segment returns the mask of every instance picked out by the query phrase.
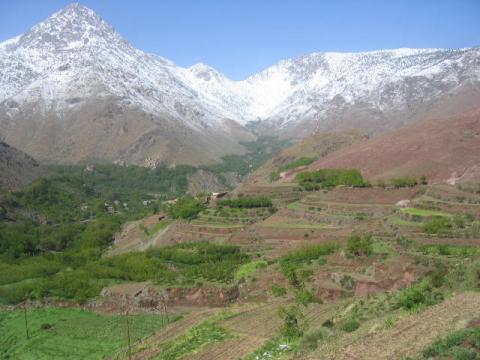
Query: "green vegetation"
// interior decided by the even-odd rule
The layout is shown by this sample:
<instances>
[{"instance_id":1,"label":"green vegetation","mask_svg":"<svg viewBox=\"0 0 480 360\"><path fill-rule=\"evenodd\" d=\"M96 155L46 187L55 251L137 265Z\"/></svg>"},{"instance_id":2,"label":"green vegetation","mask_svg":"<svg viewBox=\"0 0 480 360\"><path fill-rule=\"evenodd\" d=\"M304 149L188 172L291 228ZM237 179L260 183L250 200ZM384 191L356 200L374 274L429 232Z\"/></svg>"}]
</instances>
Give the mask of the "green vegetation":
<instances>
[{"instance_id":1,"label":"green vegetation","mask_svg":"<svg viewBox=\"0 0 480 360\"><path fill-rule=\"evenodd\" d=\"M249 276L257 271L257 269L265 268L267 266L267 262L263 260L256 260L258 261L254 261L241 265L239 268L235 273L235 280L239 280L247 278Z\"/></svg>"},{"instance_id":2,"label":"green vegetation","mask_svg":"<svg viewBox=\"0 0 480 360\"><path fill-rule=\"evenodd\" d=\"M430 277L424 279L403 290L398 293L396 299L397 299L396 306L408 310L413 310L433 305L438 303L443 300L443 296L441 292L435 288Z\"/></svg>"},{"instance_id":3,"label":"green vegetation","mask_svg":"<svg viewBox=\"0 0 480 360\"><path fill-rule=\"evenodd\" d=\"M270 159L283 148L287 147L291 143L287 140L279 140L274 137L259 136L254 142L240 142L247 150L246 154L242 155L229 155L222 157L222 163L202 167L205 169L219 175L219 179L225 179L223 174L231 172L237 173L241 176L245 176L254 170L258 168L265 162Z\"/></svg>"},{"instance_id":4,"label":"green vegetation","mask_svg":"<svg viewBox=\"0 0 480 360\"><path fill-rule=\"evenodd\" d=\"M318 303L319 301L315 298L313 293L305 289L298 289L295 294L295 298L296 302L304 306L306 306L311 303Z\"/></svg>"},{"instance_id":5,"label":"green vegetation","mask_svg":"<svg viewBox=\"0 0 480 360\"><path fill-rule=\"evenodd\" d=\"M305 246L302 248L290 252L281 258L281 262L291 262L300 263L315 260L323 256L328 255L333 253L337 248L334 244L326 243L328 244L311 245Z\"/></svg>"},{"instance_id":6,"label":"green vegetation","mask_svg":"<svg viewBox=\"0 0 480 360\"><path fill-rule=\"evenodd\" d=\"M463 246L457 245L439 244L437 245L424 245L422 248L423 253L428 254L450 256L467 257L480 256L480 247L474 246Z\"/></svg>"},{"instance_id":7,"label":"green vegetation","mask_svg":"<svg viewBox=\"0 0 480 360\"><path fill-rule=\"evenodd\" d=\"M425 233L430 234L442 234L446 235L450 234L452 227L452 223L450 219L442 217L436 217L424 224L423 229Z\"/></svg>"},{"instance_id":8,"label":"green vegetation","mask_svg":"<svg viewBox=\"0 0 480 360\"><path fill-rule=\"evenodd\" d=\"M282 358L287 354L292 352L296 350L298 346L298 339L291 339L278 336L269 340L261 347L252 353L243 358L242 360L268 360Z\"/></svg>"},{"instance_id":9,"label":"green vegetation","mask_svg":"<svg viewBox=\"0 0 480 360\"><path fill-rule=\"evenodd\" d=\"M422 352L420 356L416 357L417 360L426 359L441 359L464 360L476 360L480 359L480 327L474 327L472 328L462 329L455 331L444 337L438 339L424 350Z\"/></svg>"},{"instance_id":10,"label":"green vegetation","mask_svg":"<svg viewBox=\"0 0 480 360\"><path fill-rule=\"evenodd\" d=\"M280 166L277 170L281 172L294 169L301 166L305 166L309 165L318 159L318 157L301 157L287 164Z\"/></svg>"},{"instance_id":11,"label":"green vegetation","mask_svg":"<svg viewBox=\"0 0 480 360\"><path fill-rule=\"evenodd\" d=\"M192 220L196 218L200 212L204 210L206 207L205 201L200 198L195 198L190 196L186 196L178 199L176 203L168 207L167 211L168 215L174 219L180 219Z\"/></svg>"},{"instance_id":12,"label":"green vegetation","mask_svg":"<svg viewBox=\"0 0 480 360\"><path fill-rule=\"evenodd\" d=\"M280 258L280 265L282 272L288 279L291 285L298 288L302 288L303 284L301 277L299 279L299 273L302 268L302 266L319 259L323 256L333 253L338 248L333 244L322 244L320 245L310 245L291 252Z\"/></svg>"},{"instance_id":13,"label":"green vegetation","mask_svg":"<svg viewBox=\"0 0 480 360\"><path fill-rule=\"evenodd\" d=\"M299 184L303 189L308 191L317 190L324 188L332 188L336 186L342 185L354 187L364 187L369 185L367 181L364 180L360 172L355 169L321 169L313 172L304 172L297 174L296 179Z\"/></svg>"},{"instance_id":14,"label":"green vegetation","mask_svg":"<svg viewBox=\"0 0 480 360\"><path fill-rule=\"evenodd\" d=\"M24 318L23 311L18 310L5 312L0 312L0 327L2 331L0 338L0 359L10 359L98 359L113 355L126 347L127 337L125 326L125 317L121 315L101 315L77 309L47 308L28 310L27 314L30 339L26 339ZM176 320L179 316L172 315L167 317L159 315L147 314L149 315L130 315L128 318L132 343L139 339L147 337L170 322Z\"/></svg>"},{"instance_id":15,"label":"green vegetation","mask_svg":"<svg viewBox=\"0 0 480 360\"><path fill-rule=\"evenodd\" d=\"M280 297L286 295L287 292L286 289L276 284L272 284L271 290L274 297Z\"/></svg>"},{"instance_id":16,"label":"green vegetation","mask_svg":"<svg viewBox=\"0 0 480 360\"><path fill-rule=\"evenodd\" d=\"M331 331L327 328L322 326L316 329L311 330L305 333L301 339L299 346L300 351L307 352L316 350L320 341L329 338Z\"/></svg>"},{"instance_id":17,"label":"green vegetation","mask_svg":"<svg viewBox=\"0 0 480 360\"><path fill-rule=\"evenodd\" d=\"M349 238L347 242L347 251L350 255L355 256L370 256L373 251L372 243L373 243L371 235L367 235L361 236L357 234L352 234Z\"/></svg>"},{"instance_id":18,"label":"green vegetation","mask_svg":"<svg viewBox=\"0 0 480 360\"><path fill-rule=\"evenodd\" d=\"M273 206L272 201L270 198L263 196L257 197L239 197L235 199L217 200L217 207L243 208L261 208L265 207L269 208Z\"/></svg>"},{"instance_id":19,"label":"green vegetation","mask_svg":"<svg viewBox=\"0 0 480 360\"><path fill-rule=\"evenodd\" d=\"M269 174L269 181L272 182L278 181L280 178L280 173L278 171L274 171ZM0 215L1 217L1 213Z\"/></svg>"},{"instance_id":20,"label":"green vegetation","mask_svg":"<svg viewBox=\"0 0 480 360\"><path fill-rule=\"evenodd\" d=\"M449 217L453 216L451 214L439 211L430 210L413 208L402 208L401 211L403 213L411 216L426 217Z\"/></svg>"},{"instance_id":21,"label":"green vegetation","mask_svg":"<svg viewBox=\"0 0 480 360\"><path fill-rule=\"evenodd\" d=\"M410 187L416 186L418 183L416 179L411 177L404 177L400 178L397 178L391 179L390 183L391 183L393 187L397 188Z\"/></svg>"},{"instance_id":22,"label":"green vegetation","mask_svg":"<svg viewBox=\"0 0 480 360\"><path fill-rule=\"evenodd\" d=\"M204 321L202 324L193 327L186 333L162 346L162 350L159 355L154 359L159 360L174 360L179 359L190 353L197 351L207 344L213 342L220 342L234 337L224 329L220 327L216 324L215 318Z\"/></svg>"},{"instance_id":23,"label":"green vegetation","mask_svg":"<svg viewBox=\"0 0 480 360\"><path fill-rule=\"evenodd\" d=\"M304 322L305 317L302 310L297 305L293 305L288 307L280 307L279 311L279 315L283 322L280 332L283 337L290 340L298 338L302 336L305 329L306 324Z\"/></svg>"},{"instance_id":24,"label":"green vegetation","mask_svg":"<svg viewBox=\"0 0 480 360\"><path fill-rule=\"evenodd\" d=\"M71 299L82 302L89 298L97 296L103 287L111 284L126 281L143 281L150 280L161 285L192 285L199 280L225 283L233 280L235 273L240 266L248 261L248 256L240 251L238 246L205 242L185 243L169 247L150 249L145 252L134 252L122 255L105 258L101 258L101 254L90 251L81 253L69 253L49 254L43 257L26 258L5 263L0 263L0 303L17 303L26 298L38 298L49 297Z\"/></svg>"},{"instance_id":25,"label":"green vegetation","mask_svg":"<svg viewBox=\"0 0 480 360\"><path fill-rule=\"evenodd\" d=\"M340 329L345 332L352 332L356 330L360 327L360 323L354 318L349 318L345 320L340 324Z\"/></svg>"},{"instance_id":26,"label":"green vegetation","mask_svg":"<svg viewBox=\"0 0 480 360\"><path fill-rule=\"evenodd\" d=\"M331 229L335 227L329 224L315 224L293 223L287 223L281 222L283 223L271 223L263 224L262 226L266 227L270 227L282 229L309 229L313 230L318 229Z\"/></svg>"}]
</instances>

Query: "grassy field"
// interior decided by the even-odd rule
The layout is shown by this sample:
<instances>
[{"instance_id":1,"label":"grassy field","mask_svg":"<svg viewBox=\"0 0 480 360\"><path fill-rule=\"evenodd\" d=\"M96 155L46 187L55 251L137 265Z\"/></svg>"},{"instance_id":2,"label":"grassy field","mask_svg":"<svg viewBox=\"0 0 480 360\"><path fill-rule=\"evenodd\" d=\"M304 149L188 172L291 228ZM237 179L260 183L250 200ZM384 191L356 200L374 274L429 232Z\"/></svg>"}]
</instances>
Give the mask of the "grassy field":
<instances>
[{"instance_id":1,"label":"grassy field","mask_svg":"<svg viewBox=\"0 0 480 360\"><path fill-rule=\"evenodd\" d=\"M50 308L28 310L27 315L30 339L26 339L25 324L23 311L0 312L0 328L2 329L0 337L0 359L10 359L40 360L47 359L101 359L114 354L127 346L126 327L125 317L120 315L100 315L90 312L74 309ZM132 342L150 335L167 324L179 318L178 316L170 316L166 318L161 315L129 315L129 321L130 331Z\"/></svg>"},{"instance_id":2,"label":"grassy field","mask_svg":"<svg viewBox=\"0 0 480 360\"><path fill-rule=\"evenodd\" d=\"M313 224L291 223L267 223L269 224L264 224L261 226L267 227L283 229L331 229L335 228L334 226L327 224Z\"/></svg>"},{"instance_id":3,"label":"grassy field","mask_svg":"<svg viewBox=\"0 0 480 360\"><path fill-rule=\"evenodd\" d=\"M439 211L427 210L423 209L411 208L404 208L400 210L407 215L423 217L452 217L452 215L448 213Z\"/></svg>"}]
</instances>

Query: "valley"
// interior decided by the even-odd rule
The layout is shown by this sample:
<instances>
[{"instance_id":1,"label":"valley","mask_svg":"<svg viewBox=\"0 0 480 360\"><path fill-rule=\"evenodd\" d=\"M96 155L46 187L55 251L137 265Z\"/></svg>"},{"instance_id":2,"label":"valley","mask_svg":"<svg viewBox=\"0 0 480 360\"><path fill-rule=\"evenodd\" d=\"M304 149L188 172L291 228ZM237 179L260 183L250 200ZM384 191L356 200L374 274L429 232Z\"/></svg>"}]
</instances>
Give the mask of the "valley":
<instances>
[{"instance_id":1,"label":"valley","mask_svg":"<svg viewBox=\"0 0 480 360\"><path fill-rule=\"evenodd\" d=\"M181 66L161 56L140 50L92 10L76 2L64 7L19 35L0 42L0 359L19 360L79 359L140 360L301 360L326 359L480 360L480 47L378 49L354 45L363 52L312 52L279 61L238 81L201 62ZM154 44L166 44L194 24L154 37ZM207 40L218 50L217 38L225 29L215 29L215 35ZM195 52L200 43L177 45ZM183 11L170 17L183 22ZM202 23L194 32L211 28ZM296 42L287 37L281 43Z\"/></svg>"},{"instance_id":2,"label":"valley","mask_svg":"<svg viewBox=\"0 0 480 360\"><path fill-rule=\"evenodd\" d=\"M62 325L55 317L42 315L44 311L65 311L64 316L124 316L127 310L132 334L131 357L137 359L165 359L284 358L309 359L351 358L352 354L361 359L417 356L433 342L459 329L466 329L480 317L479 307L480 203L478 184L415 184L393 180L376 184L339 185L348 178L336 177L336 182L321 179L318 190L305 190L297 181L247 182L224 197L208 202L205 195L181 198L175 202L164 200L145 208L134 209L132 198L128 203L132 212L99 210L83 228L73 225L80 236L62 249L56 244L40 243L38 248L19 247L19 239L6 248L5 240L14 234L15 228L28 225L18 219L2 226L2 275L0 291L2 326L21 328L23 306L32 319L28 326L33 340L47 339L54 345ZM39 192L35 183L29 189L17 194L17 204L8 209L9 217L26 215L26 208L46 215L46 224L39 227L59 241L68 236L61 229L47 229L51 221L72 222L73 213L34 206L37 196L47 193L54 197L63 195L52 190ZM49 358L47 347L20 340L24 335L11 329L11 337L2 340L3 356L30 357L34 348L40 358ZM97 328L111 333L122 344L98 351L109 358L128 358L125 328L108 329L100 319ZM170 325L162 321L142 331L134 326L136 319L147 316L172 316ZM98 164L94 186L99 197L108 196L98 181L111 185L115 177L103 179L105 170ZM413 348L405 344L429 328L428 335ZM76 354L93 345L85 334ZM124 180L138 178L124 175L116 180L120 190ZM16 347L7 347L5 341L18 342Z\"/></svg>"}]
</instances>

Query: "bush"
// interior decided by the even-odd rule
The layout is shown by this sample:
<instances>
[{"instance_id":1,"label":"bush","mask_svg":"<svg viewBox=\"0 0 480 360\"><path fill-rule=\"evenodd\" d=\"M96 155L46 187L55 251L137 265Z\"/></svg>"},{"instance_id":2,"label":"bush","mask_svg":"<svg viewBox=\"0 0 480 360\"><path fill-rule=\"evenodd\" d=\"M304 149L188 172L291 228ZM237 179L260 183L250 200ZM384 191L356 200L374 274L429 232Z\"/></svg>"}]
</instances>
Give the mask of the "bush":
<instances>
[{"instance_id":1,"label":"bush","mask_svg":"<svg viewBox=\"0 0 480 360\"><path fill-rule=\"evenodd\" d=\"M345 320L341 323L340 328L341 330L347 332L352 332L356 330L360 327L360 323L355 319L354 318L350 318Z\"/></svg>"},{"instance_id":2,"label":"bush","mask_svg":"<svg viewBox=\"0 0 480 360\"><path fill-rule=\"evenodd\" d=\"M263 196L257 197L240 197L236 199L232 199L222 200L217 201L217 206L221 207L224 206L234 208L259 208L263 207L270 208L273 206L272 200L270 198Z\"/></svg>"},{"instance_id":3,"label":"bush","mask_svg":"<svg viewBox=\"0 0 480 360\"><path fill-rule=\"evenodd\" d=\"M405 309L410 310L425 306L430 306L438 303L443 300L443 295L439 292L434 289L430 278L425 278L425 279L401 291L397 296L396 307L400 307Z\"/></svg>"},{"instance_id":4,"label":"bush","mask_svg":"<svg viewBox=\"0 0 480 360\"><path fill-rule=\"evenodd\" d=\"M325 328L321 327L320 328L307 332L302 338L299 346L300 350L307 351L313 351L317 349L319 341L324 339L328 337L329 333L329 330Z\"/></svg>"},{"instance_id":5,"label":"bush","mask_svg":"<svg viewBox=\"0 0 480 360\"><path fill-rule=\"evenodd\" d=\"M317 301L312 293L304 289L300 289L296 291L295 298L298 303L304 306L305 306L311 303L317 302Z\"/></svg>"},{"instance_id":6,"label":"bush","mask_svg":"<svg viewBox=\"0 0 480 360\"><path fill-rule=\"evenodd\" d=\"M362 237L356 234L352 234L349 238L347 242L347 251L350 255L355 256L370 256L372 253L372 239L371 235L365 235Z\"/></svg>"},{"instance_id":7,"label":"bush","mask_svg":"<svg viewBox=\"0 0 480 360\"><path fill-rule=\"evenodd\" d=\"M480 328L476 328L471 328L458 330L453 332L445 337L438 339L425 349L422 351L420 359L443 359L466 360L479 360L480 340Z\"/></svg>"},{"instance_id":8,"label":"bush","mask_svg":"<svg viewBox=\"0 0 480 360\"><path fill-rule=\"evenodd\" d=\"M308 191L317 190L321 188L331 188L336 186L343 185L354 187L364 187L369 185L367 181L364 180L360 172L355 169L322 169L312 172L303 172L296 175L296 180L303 189Z\"/></svg>"},{"instance_id":9,"label":"bush","mask_svg":"<svg viewBox=\"0 0 480 360\"><path fill-rule=\"evenodd\" d=\"M44 330L48 330L52 328L52 325L48 323L42 323L40 327L40 329Z\"/></svg>"},{"instance_id":10,"label":"bush","mask_svg":"<svg viewBox=\"0 0 480 360\"><path fill-rule=\"evenodd\" d=\"M310 164L317 160L319 158L317 157L302 157L298 159L285 165L279 167L278 171L282 172L283 171L294 169L301 166L305 166Z\"/></svg>"},{"instance_id":11,"label":"bush","mask_svg":"<svg viewBox=\"0 0 480 360\"><path fill-rule=\"evenodd\" d=\"M269 174L269 181L272 182L278 181L280 179L280 175L278 171L274 171Z\"/></svg>"},{"instance_id":12,"label":"bush","mask_svg":"<svg viewBox=\"0 0 480 360\"><path fill-rule=\"evenodd\" d=\"M392 186L396 188L411 187L416 186L418 183L416 179L414 178L408 177L405 177L401 178L396 178L391 180L391 182Z\"/></svg>"},{"instance_id":13,"label":"bush","mask_svg":"<svg viewBox=\"0 0 480 360\"><path fill-rule=\"evenodd\" d=\"M435 217L429 221L424 224L423 228L425 233L430 234L448 234L452 228L452 224L450 219L445 217Z\"/></svg>"},{"instance_id":14,"label":"bush","mask_svg":"<svg viewBox=\"0 0 480 360\"><path fill-rule=\"evenodd\" d=\"M189 196L185 196L177 201L174 205L170 206L167 211L168 215L174 219L183 218L181 219L191 220L197 217L200 212L206 209L206 205L202 200Z\"/></svg>"},{"instance_id":15,"label":"bush","mask_svg":"<svg viewBox=\"0 0 480 360\"><path fill-rule=\"evenodd\" d=\"M281 258L281 262L302 262L314 260L318 259L322 256L331 254L335 251L337 247L333 244L327 243L328 244L311 245L305 246L301 249L295 250L287 254Z\"/></svg>"},{"instance_id":16,"label":"bush","mask_svg":"<svg viewBox=\"0 0 480 360\"><path fill-rule=\"evenodd\" d=\"M303 313L298 306L293 305L289 307L281 307L279 310L279 317L283 320L283 324L281 328L281 333L285 338L290 339L294 339L298 338L303 335L304 330L304 326L303 321L304 317Z\"/></svg>"},{"instance_id":17,"label":"bush","mask_svg":"<svg viewBox=\"0 0 480 360\"><path fill-rule=\"evenodd\" d=\"M272 284L271 290L274 297L280 297L286 295L287 292L286 289L276 284Z\"/></svg>"}]
</instances>

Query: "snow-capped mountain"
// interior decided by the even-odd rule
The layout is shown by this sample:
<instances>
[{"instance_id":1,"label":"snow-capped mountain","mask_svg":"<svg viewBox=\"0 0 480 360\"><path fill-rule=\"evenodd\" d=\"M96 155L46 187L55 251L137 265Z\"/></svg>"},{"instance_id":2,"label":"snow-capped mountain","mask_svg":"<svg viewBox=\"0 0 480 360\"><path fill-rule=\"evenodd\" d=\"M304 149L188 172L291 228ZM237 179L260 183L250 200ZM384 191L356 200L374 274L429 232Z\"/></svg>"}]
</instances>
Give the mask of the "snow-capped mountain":
<instances>
[{"instance_id":1,"label":"snow-capped mountain","mask_svg":"<svg viewBox=\"0 0 480 360\"><path fill-rule=\"evenodd\" d=\"M432 49L405 49L387 50L358 53L315 53L282 62L242 82L243 86L249 87L249 92L254 100L249 111L275 125L277 131L287 131L293 127L305 130L302 135L306 135L316 128L325 130L351 126L373 130L372 125L382 130L393 128L417 115L424 115L424 107L430 108L446 96L452 98L467 90L476 92L475 101L479 99L480 61L480 48L454 50ZM403 119L391 119L394 112ZM475 104L473 99L469 102Z\"/></svg>"},{"instance_id":2,"label":"snow-capped mountain","mask_svg":"<svg viewBox=\"0 0 480 360\"><path fill-rule=\"evenodd\" d=\"M188 163L201 163L218 160L223 154L240 152L244 149L238 142L254 138L243 126L250 121L260 121L257 130L287 136L304 136L318 129L357 127L373 131L383 131L447 106L467 106L479 100L480 50L404 49L358 53L317 53L283 61L243 81L233 81L204 63L183 68L166 59L136 49L93 11L79 4L73 4L56 13L24 34L0 44L0 138L41 160L56 161L76 161L87 158L100 158L139 163L158 160Z\"/></svg>"}]
</instances>

